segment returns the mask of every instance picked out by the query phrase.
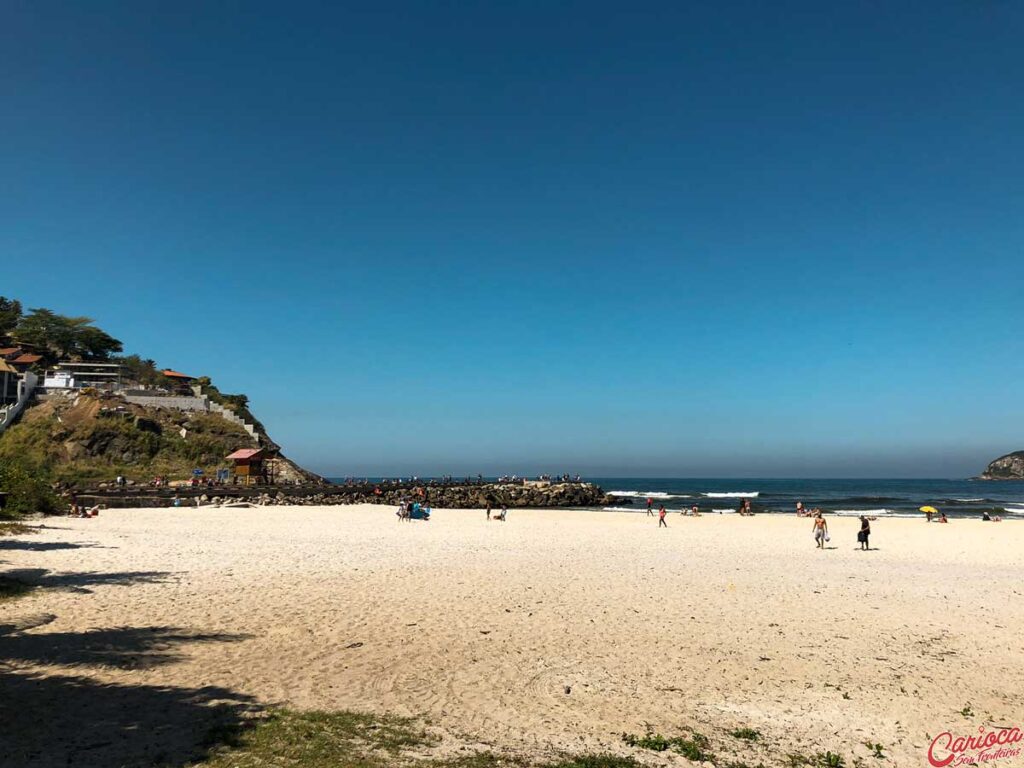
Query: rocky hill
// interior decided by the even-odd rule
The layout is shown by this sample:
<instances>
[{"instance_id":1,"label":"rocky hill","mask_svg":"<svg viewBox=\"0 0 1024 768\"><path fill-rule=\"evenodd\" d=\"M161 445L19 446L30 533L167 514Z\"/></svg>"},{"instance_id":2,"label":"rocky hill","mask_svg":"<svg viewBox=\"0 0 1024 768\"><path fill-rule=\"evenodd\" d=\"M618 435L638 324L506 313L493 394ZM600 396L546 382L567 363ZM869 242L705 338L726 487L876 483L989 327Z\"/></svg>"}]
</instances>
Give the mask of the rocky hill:
<instances>
[{"instance_id":1,"label":"rocky hill","mask_svg":"<svg viewBox=\"0 0 1024 768\"><path fill-rule=\"evenodd\" d=\"M978 479L985 480L1024 480L1024 451L1017 451L998 458L990 463Z\"/></svg>"},{"instance_id":2,"label":"rocky hill","mask_svg":"<svg viewBox=\"0 0 1024 768\"><path fill-rule=\"evenodd\" d=\"M17 422L0 435L0 461L19 459L46 470L52 479L59 482L86 485L108 481L122 474L134 484L147 483L158 475L174 480L188 479L195 468L202 468L208 475L227 465L223 457L240 448L257 447L260 443L241 426L214 412L192 412L133 404L118 395L85 390L71 393L64 397L49 397L28 407ZM273 461L277 479L288 483L322 481L281 456Z\"/></svg>"}]
</instances>

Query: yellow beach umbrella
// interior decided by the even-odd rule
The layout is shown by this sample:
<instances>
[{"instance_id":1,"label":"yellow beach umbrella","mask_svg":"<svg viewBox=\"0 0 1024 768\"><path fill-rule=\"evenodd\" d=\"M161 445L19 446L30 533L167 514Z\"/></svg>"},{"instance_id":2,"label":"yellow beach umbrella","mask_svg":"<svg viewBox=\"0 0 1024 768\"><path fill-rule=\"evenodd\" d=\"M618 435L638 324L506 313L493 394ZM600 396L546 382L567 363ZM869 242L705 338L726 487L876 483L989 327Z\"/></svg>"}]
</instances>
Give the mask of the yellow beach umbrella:
<instances>
[{"instance_id":1,"label":"yellow beach umbrella","mask_svg":"<svg viewBox=\"0 0 1024 768\"><path fill-rule=\"evenodd\" d=\"M920 512L935 514L939 514L939 511L935 507L931 506L923 506L919 508Z\"/></svg>"}]
</instances>

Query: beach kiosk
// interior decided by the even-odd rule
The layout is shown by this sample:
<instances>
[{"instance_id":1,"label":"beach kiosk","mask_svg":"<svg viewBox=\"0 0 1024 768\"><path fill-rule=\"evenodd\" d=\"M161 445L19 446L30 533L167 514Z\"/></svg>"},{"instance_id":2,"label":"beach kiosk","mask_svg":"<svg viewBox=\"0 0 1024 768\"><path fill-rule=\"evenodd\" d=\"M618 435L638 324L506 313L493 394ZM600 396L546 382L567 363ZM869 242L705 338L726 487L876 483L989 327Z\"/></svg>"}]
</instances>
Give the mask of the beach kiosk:
<instances>
[{"instance_id":1,"label":"beach kiosk","mask_svg":"<svg viewBox=\"0 0 1024 768\"><path fill-rule=\"evenodd\" d=\"M266 455L263 449L259 448L238 449L227 456L226 460L233 462L232 470L235 484L257 484L266 481L266 467L265 463Z\"/></svg>"}]
</instances>

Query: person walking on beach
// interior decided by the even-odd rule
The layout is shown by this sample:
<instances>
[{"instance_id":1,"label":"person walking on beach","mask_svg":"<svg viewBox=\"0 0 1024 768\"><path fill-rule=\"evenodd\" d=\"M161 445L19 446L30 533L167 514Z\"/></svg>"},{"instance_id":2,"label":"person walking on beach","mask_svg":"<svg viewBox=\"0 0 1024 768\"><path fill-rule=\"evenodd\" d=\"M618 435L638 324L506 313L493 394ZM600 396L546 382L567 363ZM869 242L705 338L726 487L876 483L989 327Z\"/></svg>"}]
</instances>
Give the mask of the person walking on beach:
<instances>
[{"instance_id":1,"label":"person walking on beach","mask_svg":"<svg viewBox=\"0 0 1024 768\"><path fill-rule=\"evenodd\" d=\"M653 509L652 511L653 500L650 496L646 500L646 512L648 516L653 516Z\"/></svg>"},{"instance_id":2,"label":"person walking on beach","mask_svg":"<svg viewBox=\"0 0 1024 768\"><path fill-rule=\"evenodd\" d=\"M871 531L870 528L870 523L867 517L862 515L860 518L861 523L861 527L858 533L858 541L861 545L861 550L866 551L870 549L868 539Z\"/></svg>"},{"instance_id":3,"label":"person walking on beach","mask_svg":"<svg viewBox=\"0 0 1024 768\"><path fill-rule=\"evenodd\" d=\"M662 505L659 510L658 517L659 515L659 527L667 527L666 516L666 509L664 505Z\"/></svg>"},{"instance_id":4,"label":"person walking on beach","mask_svg":"<svg viewBox=\"0 0 1024 768\"><path fill-rule=\"evenodd\" d=\"M492 518L491 517L492 506L491 502L488 502L486 508L486 517L488 521Z\"/></svg>"},{"instance_id":5,"label":"person walking on beach","mask_svg":"<svg viewBox=\"0 0 1024 768\"><path fill-rule=\"evenodd\" d=\"M817 510L813 523L813 530L817 548L824 549L824 545L828 538L827 522L823 517L821 510Z\"/></svg>"}]
</instances>

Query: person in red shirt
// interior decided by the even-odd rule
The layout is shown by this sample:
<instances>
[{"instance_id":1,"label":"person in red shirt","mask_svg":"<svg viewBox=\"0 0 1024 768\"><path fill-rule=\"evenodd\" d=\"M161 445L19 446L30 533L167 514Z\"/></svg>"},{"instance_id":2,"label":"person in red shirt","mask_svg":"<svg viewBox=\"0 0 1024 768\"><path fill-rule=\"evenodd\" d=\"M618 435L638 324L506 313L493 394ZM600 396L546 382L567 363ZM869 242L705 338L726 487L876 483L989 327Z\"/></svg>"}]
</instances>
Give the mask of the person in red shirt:
<instances>
[{"instance_id":1,"label":"person in red shirt","mask_svg":"<svg viewBox=\"0 0 1024 768\"><path fill-rule=\"evenodd\" d=\"M663 504L659 510L659 527L667 527L666 516L666 509Z\"/></svg>"}]
</instances>

